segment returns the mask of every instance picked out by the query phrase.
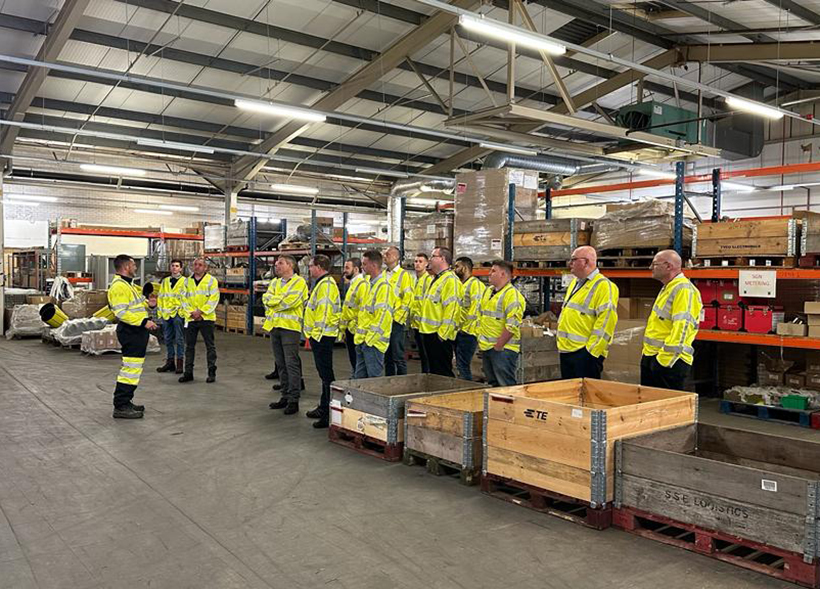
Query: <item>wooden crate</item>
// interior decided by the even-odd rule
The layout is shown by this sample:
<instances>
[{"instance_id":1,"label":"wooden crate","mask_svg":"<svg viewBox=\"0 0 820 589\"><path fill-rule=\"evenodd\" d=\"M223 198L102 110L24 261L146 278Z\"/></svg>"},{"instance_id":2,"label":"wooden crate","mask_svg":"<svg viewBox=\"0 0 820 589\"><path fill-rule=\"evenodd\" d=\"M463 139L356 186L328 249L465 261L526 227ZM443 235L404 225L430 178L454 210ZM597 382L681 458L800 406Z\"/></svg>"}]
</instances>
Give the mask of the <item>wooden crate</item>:
<instances>
[{"instance_id":1,"label":"wooden crate","mask_svg":"<svg viewBox=\"0 0 820 589\"><path fill-rule=\"evenodd\" d=\"M445 465L451 464L457 467L461 472L462 481L469 484L477 482L482 462L482 440L484 397L484 389L466 391L415 398L406 402L404 428L405 455L409 461L413 456L426 460L431 458L442 459Z\"/></svg>"},{"instance_id":2,"label":"wooden crate","mask_svg":"<svg viewBox=\"0 0 820 589\"><path fill-rule=\"evenodd\" d=\"M545 336L543 337L522 337L521 342L521 353L517 370L517 382L523 384L556 380L560 379L560 358L555 337Z\"/></svg>"},{"instance_id":3,"label":"wooden crate","mask_svg":"<svg viewBox=\"0 0 820 589\"><path fill-rule=\"evenodd\" d=\"M352 380L335 381L331 386L331 429L336 428L350 431L393 446L402 446L404 441L404 416L405 402L413 398L476 388L474 383L453 378L429 374L413 374L408 375Z\"/></svg>"},{"instance_id":4,"label":"wooden crate","mask_svg":"<svg viewBox=\"0 0 820 589\"><path fill-rule=\"evenodd\" d=\"M776 218L774 219L744 220L731 222L703 223L696 226L693 241L693 257L701 258L716 257L735 257L739 256L752 257L768 256L783 257L797 256L797 248L800 226L800 221L793 218Z\"/></svg>"},{"instance_id":5,"label":"wooden crate","mask_svg":"<svg viewBox=\"0 0 820 589\"><path fill-rule=\"evenodd\" d=\"M567 261L571 256L572 251L579 246L590 244L592 225L590 220L582 219L549 219L551 220L515 221L513 228L514 260L551 261Z\"/></svg>"},{"instance_id":6,"label":"wooden crate","mask_svg":"<svg viewBox=\"0 0 820 589\"><path fill-rule=\"evenodd\" d=\"M795 212L795 216L799 216L801 219L800 256L816 256L820 255L820 214L803 211L799 212Z\"/></svg>"},{"instance_id":7,"label":"wooden crate","mask_svg":"<svg viewBox=\"0 0 820 589\"><path fill-rule=\"evenodd\" d=\"M818 539L820 532L820 442L796 439L704 424L694 424L617 442L617 461L618 467L615 507L631 508L662 516L681 523L719 532L801 555L807 563L815 561L820 554Z\"/></svg>"},{"instance_id":8,"label":"wooden crate","mask_svg":"<svg viewBox=\"0 0 820 589\"><path fill-rule=\"evenodd\" d=\"M610 503L614 496L614 441L620 438L693 423L696 419L697 395L689 393L592 379L573 379L488 390L485 399L484 456L483 473L498 476L587 502L594 508Z\"/></svg>"}]
</instances>

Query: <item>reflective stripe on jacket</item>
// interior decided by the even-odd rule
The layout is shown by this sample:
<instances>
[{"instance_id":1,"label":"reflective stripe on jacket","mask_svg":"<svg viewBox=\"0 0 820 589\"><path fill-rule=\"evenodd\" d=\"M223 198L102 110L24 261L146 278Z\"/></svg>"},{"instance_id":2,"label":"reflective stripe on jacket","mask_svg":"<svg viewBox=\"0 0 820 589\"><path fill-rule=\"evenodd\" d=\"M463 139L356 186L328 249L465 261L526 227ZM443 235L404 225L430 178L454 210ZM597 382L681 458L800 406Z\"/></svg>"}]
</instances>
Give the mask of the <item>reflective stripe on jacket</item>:
<instances>
[{"instance_id":1,"label":"reflective stripe on jacket","mask_svg":"<svg viewBox=\"0 0 820 589\"><path fill-rule=\"evenodd\" d=\"M413 300L411 305L410 324L411 328L418 330L420 325L419 318L423 299L432 280L432 275L425 271L420 278L416 277L415 285L413 290L414 294Z\"/></svg>"},{"instance_id":2,"label":"reflective stripe on jacket","mask_svg":"<svg viewBox=\"0 0 820 589\"><path fill-rule=\"evenodd\" d=\"M274 328L280 328L301 333L303 323L304 305L308 296L308 289L306 281L299 275L294 274L287 282L280 278L273 279L262 298L266 311L266 317L263 327L268 332Z\"/></svg>"},{"instance_id":3,"label":"reflective stripe on jacket","mask_svg":"<svg viewBox=\"0 0 820 589\"><path fill-rule=\"evenodd\" d=\"M372 283L368 283L363 303L359 311L356 334L354 341L357 345L362 344L375 348L384 353L388 347L392 330L394 301L394 291L383 272Z\"/></svg>"},{"instance_id":4,"label":"reflective stripe on jacket","mask_svg":"<svg viewBox=\"0 0 820 589\"><path fill-rule=\"evenodd\" d=\"M193 276L186 279L180 278L186 281L182 307L183 311L183 316L186 320L190 319L192 313L197 310L201 311L203 321L216 321L216 309L219 303L220 297L218 282L215 278L206 272L198 284Z\"/></svg>"},{"instance_id":5,"label":"reflective stripe on jacket","mask_svg":"<svg viewBox=\"0 0 820 589\"><path fill-rule=\"evenodd\" d=\"M442 340L454 340L457 333L457 323L460 306L460 281L452 270L448 269L433 279L422 301L419 316L419 331L424 334L437 333Z\"/></svg>"},{"instance_id":6,"label":"reflective stripe on jacket","mask_svg":"<svg viewBox=\"0 0 820 589\"><path fill-rule=\"evenodd\" d=\"M574 278L567 291L567 295L559 318L557 330L557 345L560 352L572 352L586 348L592 356L606 358L618 319L617 310L619 291L616 285L596 269L576 292L574 291L579 279Z\"/></svg>"},{"instance_id":7,"label":"reflective stripe on jacket","mask_svg":"<svg viewBox=\"0 0 820 589\"><path fill-rule=\"evenodd\" d=\"M485 289L479 306L480 318L478 341L479 349L483 351L492 349L505 329L513 335L503 348L515 352L520 352L520 328L526 303L523 295L509 282L498 293L491 286Z\"/></svg>"},{"instance_id":8,"label":"reflective stripe on jacket","mask_svg":"<svg viewBox=\"0 0 820 589\"><path fill-rule=\"evenodd\" d=\"M367 291L367 287L369 280L368 274L357 274L349 283L346 293L340 323L340 329L343 331L349 331L355 335L359 311Z\"/></svg>"},{"instance_id":9,"label":"reflective stripe on jacket","mask_svg":"<svg viewBox=\"0 0 820 589\"><path fill-rule=\"evenodd\" d=\"M339 333L339 325L341 314L341 302L338 286L334 278L330 275L326 275L317 282L312 291L304 312L304 325L303 332L306 337L319 341L323 337L337 337Z\"/></svg>"},{"instance_id":10,"label":"reflective stripe on jacket","mask_svg":"<svg viewBox=\"0 0 820 589\"><path fill-rule=\"evenodd\" d=\"M148 318L148 313L146 301L142 294L142 288L124 280L120 275L115 275L107 294L108 303L111 310L120 322L135 326L141 326Z\"/></svg>"},{"instance_id":11,"label":"reflective stripe on jacket","mask_svg":"<svg viewBox=\"0 0 820 589\"><path fill-rule=\"evenodd\" d=\"M397 265L392 271L386 271L388 280L394 291L394 308L393 321L405 326L413 300L414 278L411 273Z\"/></svg>"},{"instance_id":12,"label":"reflective stripe on jacket","mask_svg":"<svg viewBox=\"0 0 820 589\"><path fill-rule=\"evenodd\" d=\"M679 275L666 284L657 296L646 326L642 352L643 356L656 356L658 362L665 367L672 367L679 358L691 366L693 362L694 349L692 346L698 330L702 304L700 293L683 274Z\"/></svg>"},{"instance_id":13,"label":"reflective stripe on jacket","mask_svg":"<svg viewBox=\"0 0 820 589\"><path fill-rule=\"evenodd\" d=\"M485 291L488 287L483 284L477 277L471 276L468 280L461 285L462 289L459 322L459 330L469 335L478 336L480 325L480 305Z\"/></svg>"}]
</instances>

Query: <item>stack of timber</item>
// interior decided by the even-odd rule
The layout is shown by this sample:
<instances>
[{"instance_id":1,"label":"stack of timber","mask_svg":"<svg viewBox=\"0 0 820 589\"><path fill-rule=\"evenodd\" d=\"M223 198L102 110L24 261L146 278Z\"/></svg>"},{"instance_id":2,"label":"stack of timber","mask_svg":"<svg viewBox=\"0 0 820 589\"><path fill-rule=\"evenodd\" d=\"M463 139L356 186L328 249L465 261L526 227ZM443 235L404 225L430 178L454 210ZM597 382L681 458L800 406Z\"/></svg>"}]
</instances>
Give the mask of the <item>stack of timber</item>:
<instances>
[{"instance_id":1,"label":"stack of timber","mask_svg":"<svg viewBox=\"0 0 820 589\"><path fill-rule=\"evenodd\" d=\"M551 219L549 220L517 221L513 226L513 259L517 261L550 261L565 265L573 250L577 247L590 244L592 229L592 221L585 219Z\"/></svg>"},{"instance_id":2,"label":"stack of timber","mask_svg":"<svg viewBox=\"0 0 820 589\"><path fill-rule=\"evenodd\" d=\"M329 435L331 441L350 447L362 453L372 455L390 461L402 460L404 436L404 416L405 402L413 398L473 389L476 383L432 374L414 374L408 375L352 380L334 381L331 387L331 421Z\"/></svg>"},{"instance_id":3,"label":"stack of timber","mask_svg":"<svg viewBox=\"0 0 820 589\"><path fill-rule=\"evenodd\" d=\"M614 441L621 438L694 423L696 419L697 396L689 393L590 379L575 379L487 390L485 399L484 456L482 488L491 495L600 529L611 525L611 503L614 497L615 465Z\"/></svg>"},{"instance_id":4,"label":"stack of timber","mask_svg":"<svg viewBox=\"0 0 820 589\"><path fill-rule=\"evenodd\" d=\"M820 531L820 442L796 439L704 424L697 424L617 441L618 471L616 489L614 523L625 530L808 587L820 587L818 535Z\"/></svg>"},{"instance_id":5,"label":"stack of timber","mask_svg":"<svg viewBox=\"0 0 820 589\"><path fill-rule=\"evenodd\" d=\"M484 389L422 397L406 401L405 410L404 462L409 465L424 464L429 472L438 475L450 473L458 475L462 484L469 485L478 483L482 461L482 442Z\"/></svg>"},{"instance_id":6,"label":"stack of timber","mask_svg":"<svg viewBox=\"0 0 820 589\"><path fill-rule=\"evenodd\" d=\"M693 242L693 254L695 265L710 266L755 266L794 267L797 259L801 220L784 216L783 218L729 221L713 223L703 223L696 227Z\"/></svg>"}]
</instances>

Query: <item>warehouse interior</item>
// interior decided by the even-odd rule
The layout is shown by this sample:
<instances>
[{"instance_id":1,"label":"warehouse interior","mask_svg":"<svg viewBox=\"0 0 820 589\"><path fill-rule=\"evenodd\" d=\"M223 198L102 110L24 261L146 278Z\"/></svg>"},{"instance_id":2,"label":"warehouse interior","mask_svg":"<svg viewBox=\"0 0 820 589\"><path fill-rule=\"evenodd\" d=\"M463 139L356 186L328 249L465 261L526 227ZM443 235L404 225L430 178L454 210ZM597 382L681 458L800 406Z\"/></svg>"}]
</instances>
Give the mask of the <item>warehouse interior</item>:
<instances>
[{"instance_id":1,"label":"warehouse interior","mask_svg":"<svg viewBox=\"0 0 820 589\"><path fill-rule=\"evenodd\" d=\"M820 118L820 0L639 1L517 0L0 0L0 333L0 588L195 587L583 587L820 587L820 237ZM526 301L516 377L522 399L534 402L561 379L557 333L576 246L595 246L599 271L619 288L618 317L601 378L613 389L581 389L574 411L590 416L582 449L555 473L585 462L586 497L541 486L564 475L544 473L499 492L486 478L492 402L520 402L490 391L479 351L472 360L473 386L434 391L407 323L407 372L425 394L475 389L477 404L464 414L456 451L485 453L477 464L407 454L411 419L428 415L417 403L398 416L365 415L340 444L341 421L317 432L308 420L267 409L279 397L265 376L275 369L265 292L277 279L276 260L291 255L309 283L316 254L327 256L343 301L348 283L343 264L372 250L399 249L401 266L413 273L416 254L444 248L474 261L473 273L485 286L499 258L513 265L513 283ZM177 373L156 374L167 348L161 331L152 333L135 402L145 403L144 420L112 420L111 395L124 355L108 297L120 253L136 260L135 286L158 286L178 258L189 276L200 258L219 284L215 323L219 370L217 382L205 384L205 347L198 343L195 381L181 385ZM661 288L651 266L661 250L676 250L703 303L686 390L658 397L640 386L644 331ZM542 449L572 455L566 431L533 438L499 424L502 442L529 448L504 472L545 469ZM302 336L303 411L321 403L322 383ZM357 387L343 342L331 350L339 389ZM607 409L635 426L621 439L594 425ZM675 462L657 480L644 472L661 459ZM664 513L648 512L664 493L677 503ZM636 395L633 414L620 407L622 395ZM651 431L662 436L646 443L628 438ZM389 423L382 441L366 428Z\"/></svg>"}]
</instances>

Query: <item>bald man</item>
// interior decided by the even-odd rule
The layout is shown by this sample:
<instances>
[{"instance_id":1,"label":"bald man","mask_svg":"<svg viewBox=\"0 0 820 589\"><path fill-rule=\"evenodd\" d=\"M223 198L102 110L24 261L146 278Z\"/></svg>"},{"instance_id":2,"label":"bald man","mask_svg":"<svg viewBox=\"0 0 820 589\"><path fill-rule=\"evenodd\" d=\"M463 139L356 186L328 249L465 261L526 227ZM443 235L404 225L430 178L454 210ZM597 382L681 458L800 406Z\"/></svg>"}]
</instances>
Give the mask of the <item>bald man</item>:
<instances>
[{"instance_id":1,"label":"bald man","mask_svg":"<svg viewBox=\"0 0 820 589\"><path fill-rule=\"evenodd\" d=\"M651 265L653 277L662 283L663 287L657 297L647 323L644 339L641 364L641 385L679 390L684 390L684 382L690 371L694 356L693 342L697 334L702 308L700 293L683 274L681 257L674 250L665 250L656 254Z\"/></svg>"},{"instance_id":2,"label":"bald man","mask_svg":"<svg viewBox=\"0 0 820 589\"><path fill-rule=\"evenodd\" d=\"M558 324L557 343L560 354L561 375L563 379L580 378L600 378L603 367L618 319L617 312L619 293L617 286L601 274L597 268L597 254L594 248L586 245L574 250L568 264L574 278L567 291Z\"/></svg>"}]
</instances>

